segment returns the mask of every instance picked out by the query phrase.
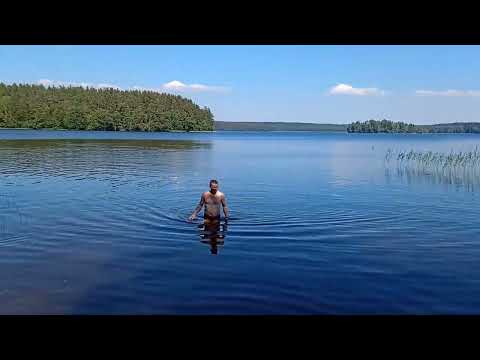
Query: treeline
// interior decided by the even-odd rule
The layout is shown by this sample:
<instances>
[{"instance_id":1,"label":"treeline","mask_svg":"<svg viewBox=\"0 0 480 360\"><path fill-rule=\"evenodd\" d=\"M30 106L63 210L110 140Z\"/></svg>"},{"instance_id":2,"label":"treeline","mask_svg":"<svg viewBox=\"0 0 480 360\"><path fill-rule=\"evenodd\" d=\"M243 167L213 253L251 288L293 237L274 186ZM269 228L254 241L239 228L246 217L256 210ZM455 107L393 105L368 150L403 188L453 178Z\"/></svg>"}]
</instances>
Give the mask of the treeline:
<instances>
[{"instance_id":1,"label":"treeline","mask_svg":"<svg viewBox=\"0 0 480 360\"><path fill-rule=\"evenodd\" d=\"M409 124L402 122L395 122L384 119L380 121L370 120L363 122L354 122L347 126L347 132L373 133L480 133L480 123L453 123L429 125L419 125Z\"/></svg>"},{"instance_id":2,"label":"treeline","mask_svg":"<svg viewBox=\"0 0 480 360\"><path fill-rule=\"evenodd\" d=\"M359 122L359 121L352 123L347 126L347 132L352 133L352 132L367 133L415 133L428 132L427 128L417 126L413 124L409 124L402 122L395 122L388 120L384 119L380 121L373 120L369 120L364 122Z\"/></svg>"},{"instance_id":3,"label":"treeline","mask_svg":"<svg viewBox=\"0 0 480 360\"><path fill-rule=\"evenodd\" d=\"M429 133L480 133L480 123L448 123L446 124L424 125L419 126L422 127L426 127Z\"/></svg>"},{"instance_id":4,"label":"treeline","mask_svg":"<svg viewBox=\"0 0 480 360\"><path fill-rule=\"evenodd\" d=\"M144 131L214 131L214 122L212 112L207 108L201 108L191 100L180 96L149 91L126 91L114 89L102 89L75 87L45 87L41 85L15 84L11 85L0 83L0 128L28 128L39 129L44 128L82 130Z\"/></svg>"},{"instance_id":5,"label":"treeline","mask_svg":"<svg viewBox=\"0 0 480 360\"><path fill-rule=\"evenodd\" d=\"M225 131L346 131L346 125L340 124L329 124L307 123L270 122L237 122L215 121L215 129Z\"/></svg>"}]
</instances>

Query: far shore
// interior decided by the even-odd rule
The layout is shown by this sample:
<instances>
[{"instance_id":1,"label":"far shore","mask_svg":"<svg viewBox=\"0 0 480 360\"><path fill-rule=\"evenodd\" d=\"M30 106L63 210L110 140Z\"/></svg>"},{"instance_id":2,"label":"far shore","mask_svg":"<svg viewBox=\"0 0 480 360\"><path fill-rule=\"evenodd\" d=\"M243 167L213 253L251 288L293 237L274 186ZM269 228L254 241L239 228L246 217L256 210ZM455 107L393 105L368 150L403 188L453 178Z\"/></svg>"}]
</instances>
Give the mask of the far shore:
<instances>
[{"instance_id":1,"label":"far shore","mask_svg":"<svg viewBox=\"0 0 480 360\"><path fill-rule=\"evenodd\" d=\"M227 132L231 133L238 132L273 133L281 132L310 133L353 134L416 134L422 135L425 134L476 134L480 133L480 123L456 123L425 125L415 125L422 128L431 127L436 131L406 132L403 131L393 132L378 131L378 132L347 131L346 125L319 124L301 123L294 123L298 127L294 128L291 127L292 123L263 123L259 123L259 127L255 128L251 126L252 123L239 123L231 122L232 128L225 128L222 124L222 122L218 122L219 128L210 131L204 130L193 130L189 131L183 130L143 131L139 130L88 130L76 129L54 128L28 128L20 127L14 128L0 127L0 130L17 130L21 131L25 130L44 131L63 131L88 132L92 131L97 132L120 133L206 133ZM319 129L305 127L310 125L318 125ZM284 129L280 128L276 125L286 125ZM332 126L338 126L339 128L332 128ZM340 129L343 125L346 129ZM242 127L246 124L250 125ZM268 128L264 125L268 124Z\"/></svg>"}]
</instances>

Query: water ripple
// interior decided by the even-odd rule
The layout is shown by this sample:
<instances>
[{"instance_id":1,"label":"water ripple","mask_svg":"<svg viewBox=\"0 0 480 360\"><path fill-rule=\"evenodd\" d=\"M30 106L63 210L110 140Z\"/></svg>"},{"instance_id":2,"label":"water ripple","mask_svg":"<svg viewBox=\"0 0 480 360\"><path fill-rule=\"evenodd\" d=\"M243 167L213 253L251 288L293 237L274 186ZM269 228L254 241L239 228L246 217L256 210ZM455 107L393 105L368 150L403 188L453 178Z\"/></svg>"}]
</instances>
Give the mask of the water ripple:
<instances>
[{"instance_id":1,"label":"water ripple","mask_svg":"<svg viewBox=\"0 0 480 360\"><path fill-rule=\"evenodd\" d=\"M4 261L0 262L0 271L11 276L2 279L2 286L13 291L3 294L0 313L11 313L19 309L58 313L301 313L402 312L409 309L427 312L431 309L480 310L479 264L480 244L477 240L479 208L472 193L453 192L426 180L419 174L386 172L378 163L369 142L375 142L376 149L389 143L379 138L312 135L280 137L282 152L269 135L237 135L187 135L198 140L171 140L186 135L166 135L170 140L44 140L0 141L0 248ZM230 221L221 241L200 226L202 219L187 221L211 177L218 178L230 205ZM133 134L138 137L161 136Z\"/></svg>"}]
</instances>

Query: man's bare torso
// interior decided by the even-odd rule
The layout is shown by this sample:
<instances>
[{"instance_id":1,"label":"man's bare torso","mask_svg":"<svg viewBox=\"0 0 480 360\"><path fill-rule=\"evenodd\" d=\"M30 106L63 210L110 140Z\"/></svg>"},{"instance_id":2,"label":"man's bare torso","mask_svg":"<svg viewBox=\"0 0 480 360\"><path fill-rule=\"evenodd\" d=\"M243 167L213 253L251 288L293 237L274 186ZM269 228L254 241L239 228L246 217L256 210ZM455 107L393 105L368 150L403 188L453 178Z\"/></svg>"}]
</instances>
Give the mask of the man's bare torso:
<instances>
[{"instance_id":1,"label":"man's bare torso","mask_svg":"<svg viewBox=\"0 0 480 360\"><path fill-rule=\"evenodd\" d=\"M220 213L222 205L225 218L225 224L228 220L229 212L226 200L224 193L218 191L218 184L214 179L210 183L210 191L202 193L200 201L192 214L189 218L189 220L195 219L200 211L204 206L204 215L205 221L212 222L210 221L219 222L220 220Z\"/></svg>"},{"instance_id":2,"label":"man's bare torso","mask_svg":"<svg viewBox=\"0 0 480 360\"><path fill-rule=\"evenodd\" d=\"M221 201L224 195L221 191L217 191L215 195L210 192L205 192L203 195L205 203L204 216L206 218L219 218L220 216L220 209L222 203Z\"/></svg>"}]
</instances>

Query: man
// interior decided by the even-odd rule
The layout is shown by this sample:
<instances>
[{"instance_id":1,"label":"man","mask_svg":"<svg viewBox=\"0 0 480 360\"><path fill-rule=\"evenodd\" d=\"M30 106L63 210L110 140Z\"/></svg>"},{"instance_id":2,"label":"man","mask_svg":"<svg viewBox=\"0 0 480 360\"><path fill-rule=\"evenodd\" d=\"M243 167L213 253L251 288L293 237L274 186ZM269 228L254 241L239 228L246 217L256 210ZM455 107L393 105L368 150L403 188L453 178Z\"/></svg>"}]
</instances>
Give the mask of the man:
<instances>
[{"instance_id":1,"label":"man","mask_svg":"<svg viewBox=\"0 0 480 360\"><path fill-rule=\"evenodd\" d=\"M196 218L198 213L200 212L203 206L205 206L204 213L204 223L206 227L210 228L218 226L219 229L220 225L220 205L224 206L223 207L223 211L225 216L225 223L229 222L228 221L228 215L229 211L227 205L225 196L222 192L218 191L218 181L213 179L209 183L210 187L210 191L203 193L199 203L192 214L189 218L190 221Z\"/></svg>"}]
</instances>

